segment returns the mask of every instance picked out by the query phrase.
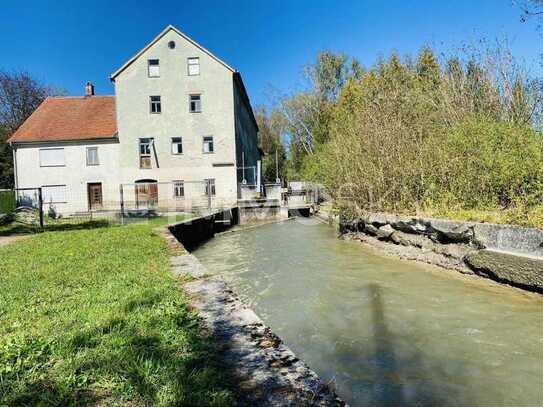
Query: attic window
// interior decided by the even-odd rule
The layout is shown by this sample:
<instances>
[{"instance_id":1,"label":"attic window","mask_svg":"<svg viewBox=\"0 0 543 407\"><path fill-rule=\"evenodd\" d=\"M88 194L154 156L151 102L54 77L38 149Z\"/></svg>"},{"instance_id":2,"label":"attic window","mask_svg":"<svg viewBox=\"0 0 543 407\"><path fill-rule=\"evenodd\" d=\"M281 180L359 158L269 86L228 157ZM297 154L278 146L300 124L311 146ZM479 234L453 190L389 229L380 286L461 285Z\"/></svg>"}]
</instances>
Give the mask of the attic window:
<instances>
[{"instance_id":1,"label":"attic window","mask_svg":"<svg viewBox=\"0 0 543 407\"><path fill-rule=\"evenodd\" d=\"M160 69L159 60L157 59L152 59L148 60L148 76L151 77L160 77Z\"/></svg>"},{"instance_id":2,"label":"attic window","mask_svg":"<svg viewBox=\"0 0 543 407\"><path fill-rule=\"evenodd\" d=\"M188 71L188 75L191 76L199 75L200 73L200 66L199 57L191 57L187 59Z\"/></svg>"},{"instance_id":3,"label":"attic window","mask_svg":"<svg viewBox=\"0 0 543 407\"><path fill-rule=\"evenodd\" d=\"M175 49L176 44L175 41L169 41L168 43L168 47L171 49Z\"/></svg>"}]
</instances>

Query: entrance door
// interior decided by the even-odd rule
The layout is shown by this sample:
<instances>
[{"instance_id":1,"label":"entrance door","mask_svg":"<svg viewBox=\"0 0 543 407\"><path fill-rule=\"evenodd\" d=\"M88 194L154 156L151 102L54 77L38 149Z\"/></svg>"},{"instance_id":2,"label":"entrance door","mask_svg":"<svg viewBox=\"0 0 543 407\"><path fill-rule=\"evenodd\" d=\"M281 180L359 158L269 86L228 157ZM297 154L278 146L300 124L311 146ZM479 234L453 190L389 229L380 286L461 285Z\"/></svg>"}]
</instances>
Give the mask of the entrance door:
<instances>
[{"instance_id":1,"label":"entrance door","mask_svg":"<svg viewBox=\"0 0 543 407\"><path fill-rule=\"evenodd\" d=\"M103 208L102 187L102 183L88 183L88 192L89 210L98 210Z\"/></svg>"},{"instance_id":2,"label":"entrance door","mask_svg":"<svg viewBox=\"0 0 543 407\"><path fill-rule=\"evenodd\" d=\"M139 181L136 181L136 205L137 209L155 209L158 203L158 186L156 180L143 180Z\"/></svg>"}]
</instances>

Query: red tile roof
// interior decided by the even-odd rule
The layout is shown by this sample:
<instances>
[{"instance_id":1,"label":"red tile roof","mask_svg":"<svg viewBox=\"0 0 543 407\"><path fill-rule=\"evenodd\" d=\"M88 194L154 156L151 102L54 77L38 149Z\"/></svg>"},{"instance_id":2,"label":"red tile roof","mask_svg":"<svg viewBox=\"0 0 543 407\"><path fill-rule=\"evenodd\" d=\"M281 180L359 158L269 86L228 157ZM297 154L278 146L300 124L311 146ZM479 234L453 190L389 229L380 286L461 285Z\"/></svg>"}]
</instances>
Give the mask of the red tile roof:
<instances>
[{"instance_id":1,"label":"red tile roof","mask_svg":"<svg viewBox=\"0 0 543 407\"><path fill-rule=\"evenodd\" d=\"M112 138L117 132L115 101L115 96L84 96L82 97L48 97L19 128L8 141L13 142L60 141Z\"/></svg>"}]
</instances>

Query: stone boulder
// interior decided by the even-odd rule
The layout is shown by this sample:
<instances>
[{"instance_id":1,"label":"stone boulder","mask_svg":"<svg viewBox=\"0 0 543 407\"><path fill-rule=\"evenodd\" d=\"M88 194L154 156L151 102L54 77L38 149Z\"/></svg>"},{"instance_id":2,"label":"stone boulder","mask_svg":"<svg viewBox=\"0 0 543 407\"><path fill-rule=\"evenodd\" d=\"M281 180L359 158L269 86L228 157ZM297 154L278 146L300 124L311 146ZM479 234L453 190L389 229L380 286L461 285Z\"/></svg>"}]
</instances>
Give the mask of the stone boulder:
<instances>
[{"instance_id":1,"label":"stone boulder","mask_svg":"<svg viewBox=\"0 0 543 407\"><path fill-rule=\"evenodd\" d=\"M391 225L393 228L402 232L412 234L425 234L427 229L426 225L417 218L403 218L392 222Z\"/></svg>"},{"instance_id":2,"label":"stone boulder","mask_svg":"<svg viewBox=\"0 0 543 407\"><path fill-rule=\"evenodd\" d=\"M432 249L433 243L428 238L423 235L419 235L407 233L399 231L395 231L394 233L390 235L390 240L396 244L404 246L411 246L416 247L422 249Z\"/></svg>"},{"instance_id":3,"label":"stone boulder","mask_svg":"<svg viewBox=\"0 0 543 407\"><path fill-rule=\"evenodd\" d=\"M444 244L455 243L465 243L467 244L475 242L474 226L471 223L437 220L432 219L432 220L428 222L428 232L435 237L437 241Z\"/></svg>"},{"instance_id":4,"label":"stone boulder","mask_svg":"<svg viewBox=\"0 0 543 407\"><path fill-rule=\"evenodd\" d=\"M387 224L378 228L375 236L380 240L389 240L392 234L395 232L391 225Z\"/></svg>"},{"instance_id":5,"label":"stone boulder","mask_svg":"<svg viewBox=\"0 0 543 407\"><path fill-rule=\"evenodd\" d=\"M533 258L517 256L505 253L487 250L480 250L467 255L465 259L466 263L477 273L483 275L500 282L504 282L509 284L534 291L543 292L543 260Z\"/></svg>"},{"instance_id":6,"label":"stone boulder","mask_svg":"<svg viewBox=\"0 0 543 407\"><path fill-rule=\"evenodd\" d=\"M377 236L378 232L378 228L374 226L371 224L364 224L363 228L363 232L372 236Z\"/></svg>"}]
</instances>

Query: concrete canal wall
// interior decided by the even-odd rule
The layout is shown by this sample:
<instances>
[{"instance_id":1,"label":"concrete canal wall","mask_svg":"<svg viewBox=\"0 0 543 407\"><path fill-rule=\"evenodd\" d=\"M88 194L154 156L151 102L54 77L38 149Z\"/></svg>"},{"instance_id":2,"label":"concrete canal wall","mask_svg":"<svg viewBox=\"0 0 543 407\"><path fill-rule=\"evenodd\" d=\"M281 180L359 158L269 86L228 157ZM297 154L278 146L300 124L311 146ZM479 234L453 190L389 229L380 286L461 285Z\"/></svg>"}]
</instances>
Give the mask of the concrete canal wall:
<instances>
[{"instance_id":1,"label":"concrete canal wall","mask_svg":"<svg viewBox=\"0 0 543 407\"><path fill-rule=\"evenodd\" d=\"M340 231L345 238L358 239L401 257L425 262L471 274L475 274L517 287L532 291L543 293L543 230L516 226L456 221L419 217L410 217L379 213L370 213L363 219L352 222L339 222Z\"/></svg>"},{"instance_id":2,"label":"concrete canal wall","mask_svg":"<svg viewBox=\"0 0 543 407\"><path fill-rule=\"evenodd\" d=\"M198 245L212 238L215 234L223 231L235 225L239 224L239 208L231 208L233 209L218 210L202 216L193 218L170 225L168 229L186 249L190 251Z\"/></svg>"},{"instance_id":3,"label":"concrete canal wall","mask_svg":"<svg viewBox=\"0 0 543 407\"><path fill-rule=\"evenodd\" d=\"M220 277L210 275L204 266L187 249L184 244L194 247L213 237L214 233L227 227L223 222L217 222L230 215L224 212L218 212L208 216L192 219L172 225L159 231L172 251L171 263L172 273L178 276L190 276L191 280L184 280L183 288L191 298L191 304L202 318L205 328L215 339L221 350L220 355L224 362L236 379L239 390L240 405L278 406L292 405L331 406L344 406L345 404L325 382L290 350L274 332L250 309L243 304L239 298Z\"/></svg>"}]
</instances>

